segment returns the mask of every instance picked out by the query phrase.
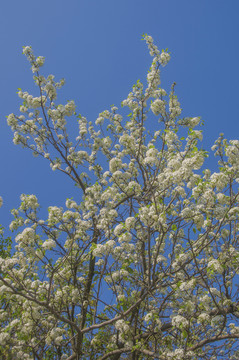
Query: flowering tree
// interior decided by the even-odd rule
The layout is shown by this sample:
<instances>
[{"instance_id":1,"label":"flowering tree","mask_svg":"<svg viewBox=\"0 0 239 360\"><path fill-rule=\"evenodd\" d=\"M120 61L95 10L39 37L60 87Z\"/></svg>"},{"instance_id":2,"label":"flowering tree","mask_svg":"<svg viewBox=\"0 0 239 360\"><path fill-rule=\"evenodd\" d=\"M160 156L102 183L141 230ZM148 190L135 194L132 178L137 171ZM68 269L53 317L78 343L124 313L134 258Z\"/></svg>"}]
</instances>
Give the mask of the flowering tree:
<instances>
[{"instance_id":1,"label":"flowering tree","mask_svg":"<svg viewBox=\"0 0 239 360\"><path fill-rule=\"evenodd\" d=\"M114 359L237 359L236 347L239 336L239 297L238 293L239 251L238 241L239 219L238 193L239 171L239 140L227 141L221 135L213 147L219 163L218 172L212 173L207 169L200 171L207 153L197 145L202 139L202 131L195 129L201 125L200 117L183 118L173 83L169 96L160 85L160 69L171 59L167 51L160 52L150 36L144 35L150 54L154 58L148 74L146 88L139 80L122 104L127 110L127 117L122 117L115 106L101 113L94 124L75 112L75 104L71 100L65 105L56 104L57 92L64 82L55 82L53 74L45 78L39 71L44 62L44 57L35 57L30 46L22 50L30 62L39 93L37 98L19 89L18 95L23 101L20 117L10 113L7 120L14 133L13 142L31 150L35 156L42 156L48 160L52 169L63 172L79 189L78 199L67 199L65 207L49 206L47 219L40 219L38 199L33 195L21 195L21 206L13 211L14 219L9 228L17 233L15 239L16 245L10 256L0 256L0 293L6 304L0 312L0 350L5 359ZM67 131L67 118L75 116L80 128L76 139L71 139Z\"/></svg>"}]
</instances>

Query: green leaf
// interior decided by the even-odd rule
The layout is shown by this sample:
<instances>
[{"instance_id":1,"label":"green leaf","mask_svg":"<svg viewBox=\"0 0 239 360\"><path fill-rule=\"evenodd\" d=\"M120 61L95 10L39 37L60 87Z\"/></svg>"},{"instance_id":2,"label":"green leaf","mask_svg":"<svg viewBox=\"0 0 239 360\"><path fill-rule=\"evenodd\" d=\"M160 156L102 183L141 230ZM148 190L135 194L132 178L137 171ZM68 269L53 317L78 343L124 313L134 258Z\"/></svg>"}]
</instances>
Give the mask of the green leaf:
<instances>
[{"instance_id":1,"label":"green leaf","mask_svg":"<svg viewBox=\"0 0 239 360\"><path fill-rule=\"evenodd\" d=\"M184 329L182 332L182 334L183 338L187 338L188 334L186 330Z\"/></svg>"},{"instance_id":2,"label":"green leaf","mask_svg":"<svg viewBox=\"0 0 239 360\"><path fill-rule=\"evenodd\" d=\"M131 275L133 273L133 269L129 267L126 267L126 269Z\"/></svg>"}]
</instances>

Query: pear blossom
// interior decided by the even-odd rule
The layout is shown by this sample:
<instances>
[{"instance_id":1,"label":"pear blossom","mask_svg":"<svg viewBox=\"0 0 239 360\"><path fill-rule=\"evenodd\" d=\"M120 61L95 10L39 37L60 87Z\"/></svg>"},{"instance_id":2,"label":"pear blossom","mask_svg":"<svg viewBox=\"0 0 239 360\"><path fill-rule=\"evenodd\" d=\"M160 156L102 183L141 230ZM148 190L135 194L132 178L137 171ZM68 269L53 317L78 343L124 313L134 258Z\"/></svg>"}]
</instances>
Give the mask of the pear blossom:
<instances>
[{"instance_id":1,"label":"pear blossom","mask_svg":"<svg viewBox=\"0 0 239 360\"><path fill-rule=\"evenodd\" d=\"M179 328L182 326L183 327L187 327L188 325L188 320L182 316L178 315L176 315L176 316L172 318L172 325L176 327L180 327Z\"/></svg>"},{"instance_id":2,"label":"pear blossom","mask_svg":"<svg viewBox=\"0 0 239 360\"><path fill-rule=\"evenodd\" d=\"M43 243L42 247L47 250L54 248L56 246L56 242L52 239L49 239Z\"/></svg>"}]
</instances>

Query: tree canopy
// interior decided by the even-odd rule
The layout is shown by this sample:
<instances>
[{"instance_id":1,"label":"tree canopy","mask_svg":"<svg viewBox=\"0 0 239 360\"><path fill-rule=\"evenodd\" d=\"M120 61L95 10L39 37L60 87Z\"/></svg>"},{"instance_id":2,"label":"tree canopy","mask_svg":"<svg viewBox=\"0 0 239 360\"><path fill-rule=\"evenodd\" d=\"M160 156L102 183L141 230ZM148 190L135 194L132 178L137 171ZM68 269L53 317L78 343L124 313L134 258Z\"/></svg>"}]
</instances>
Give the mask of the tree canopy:
<instances>
[{"instance_id":1,"label":"tree canopy","mask_svg":"<svg viewBox=\"0 0 239 360\"><path fill-rule=\"evenodd\" d=\"M12 210L14 218L9 227L15 233L15 249L0 253L0 296L2 306L0 312L0 353L3 359L52 359L56 360L153 359L167 360L176 359L238 359L239 317L238 277L239 271L239 206L238 202L239 162L239 140L226 141L221 133L212 149L218 159L217 173L202 166L209 153L201 147L202 134L200 117L183 117L181 107L175 92L175 82L167 93L161 86L160 72L170 59L168 50L159 51L151 36L144 35L153 62L148 72L146 86L138 80L122 104L122 111L115 106L102 112L93 124L77 112L74 101L69 101L64 105L57 103L57 92L64 84L64 79L56 82L53 75L43 76L40 71L44 63L44 57L36 57L30 47L23 47L30 64L39 93L34 96L20 89L17 94L22 100L20 115L10 114L7 121L13 132L13 143L32 151L34 156L44 157L53 170L64 173L78 189L79 197L68 199L63 207L49 206L47 219L40 218L38 200L35 195L22 194L20 208ZM79 128L76 138L69 135L67 119L78 123Z\"/></svg>"}]
</instances>

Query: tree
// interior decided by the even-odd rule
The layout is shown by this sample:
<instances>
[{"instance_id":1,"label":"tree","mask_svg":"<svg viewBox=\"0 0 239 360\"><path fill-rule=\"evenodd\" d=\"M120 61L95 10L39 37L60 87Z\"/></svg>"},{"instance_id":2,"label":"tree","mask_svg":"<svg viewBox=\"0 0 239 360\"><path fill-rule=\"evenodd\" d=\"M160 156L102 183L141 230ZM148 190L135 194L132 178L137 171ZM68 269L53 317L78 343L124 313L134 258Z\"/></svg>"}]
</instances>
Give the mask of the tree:
<instances>
[{"instance_id":1,"label":"tree","mask_svg":"<svg viewBox=\"0 0 239 360\"><path fill-rule=\"evenodd\" d=\"M167 50L160 52L149 35L144 35L150 54L153 58L145 88L139 80L122 104L124 117L115 106L99 114L94 124L75 112L75 105L72 100L63 105L56 103L57 92L65 81L55 82L53 75L45 77L39 73L44 61L44 57L35 57L30 46L22 50L30 62L39 93L37 98L19 89L18 94L23 101L20 117L10 113L7 120L14 133L13 142L33 151L33 155L47 158L52 169L63 172L78 187L80 201L68 198L64 207L50 206L48 218L44 220L39 217L39 204L36 196L22 194L20 208L12 211L14 218L9 228L17 233L15 238L16 246L11 256L1 257L0 291L10 305L0 313L1 322L0 343L8 352L10 359L132 359L236 359L239 334L239 306L238 283L239 263L238 240L239 220L238 190L239 174L239 140L226 141L221 134L213 148L218 159L218 173L202 168L207 152L201 148L202 130L196 129L203 123L199 117L182 117L174 83L169 94L160 86L160 68L168 63L170 56ZM76 139L71 139L67 132L67 117L76 117L79 127Z\"/></svg>"}]
</instances>

